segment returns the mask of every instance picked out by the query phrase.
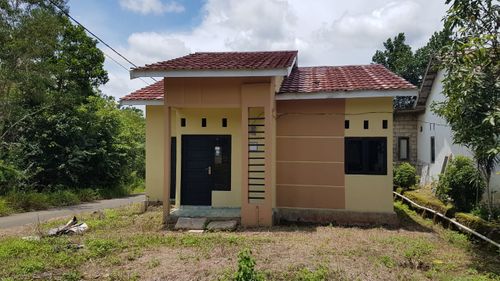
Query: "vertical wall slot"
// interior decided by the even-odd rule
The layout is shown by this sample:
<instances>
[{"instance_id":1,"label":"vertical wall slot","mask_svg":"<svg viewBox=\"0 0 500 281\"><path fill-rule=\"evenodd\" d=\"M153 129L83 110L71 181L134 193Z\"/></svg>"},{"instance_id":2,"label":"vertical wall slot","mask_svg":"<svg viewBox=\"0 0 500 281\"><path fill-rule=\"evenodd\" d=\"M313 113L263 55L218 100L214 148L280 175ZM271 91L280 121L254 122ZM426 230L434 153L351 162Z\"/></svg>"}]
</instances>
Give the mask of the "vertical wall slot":
<instances>
[{"instance_id":1,"label":"vertical wall slot","mask_svg":"<svg viewBox=\"0 0 500 281\"><path fill-rule=\"evenodd\" d=\"M182 118L181 117L180 122L181 127L186 127L186 118Z\"/></svg>"},{"instance_id":2,"label":"vertical wall slot","mask_svg":"<svg viewBox=\"0 0 500 281\"><path fill-rule=\"evenodd\" d=\"M201 122L202 120L202 127L206 127L207 125L207 119L206 118L202 118Z\"/></svg>"},{"instance_id":3,"label":"vertical wall slot","mask_svg":"<svg viewBox=\"0 0 500 281\"><path fill-rule=\"evenodd\" d=\"M227 118L222 118L222 127L227 127Z\"/></svg>"},{"instance_id":4,"label":"vertical wall slot","mask_svg":"<svg viewBox=\"0 0 500 281\"><path fill-rule=\"evenodd\" d=\"M369 121L368 120L364 120L364 121L363 125L364 129L368 129L369 127Z\"/></svg>"}]
</instances>

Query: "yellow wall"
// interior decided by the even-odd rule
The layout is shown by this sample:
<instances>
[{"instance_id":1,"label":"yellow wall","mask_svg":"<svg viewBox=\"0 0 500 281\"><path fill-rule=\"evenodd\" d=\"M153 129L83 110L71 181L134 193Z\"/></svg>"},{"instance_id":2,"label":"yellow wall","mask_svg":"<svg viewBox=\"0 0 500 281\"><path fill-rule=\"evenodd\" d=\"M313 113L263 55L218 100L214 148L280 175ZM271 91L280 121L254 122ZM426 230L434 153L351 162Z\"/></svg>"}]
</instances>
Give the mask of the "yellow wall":
<instances>
[{"instance_id":1,"label":"yellow wall","mask_svg":"<svg viewBox=\"0 0 500 281\"><path fill-rule=\"evenodd\" d=\"M346 201L346 210L368 212L393 212L392 186L393 182L392 158L393 150L393 140L392 136L393 132L393 124L392 120L393 102L391 97L385 98L370 98L346 99L345 119L350 121L350 128L345 130L345 137L387 137L387 175L345 175ZM363 129L363 120L369 120L369 129ZM383 120L388 120L388 128L383 130L382 126Z\"/></svg>"},{"instance_id":2,"label":"yellow wall","mask_svg":"<svg viewBox=\"0 0 500 281\"><path fill-rule=\"evenodd\" d=\"M231 135L231 191L212 191L212 207L240 207L241 205L241 117L241 110L237 108L211 109L205 108L201 109L187 108L176 109L177 114L175 124L178 137L177 138L177 178L176 186L181 188L181 167L182 155L181 151L182 139L182 135L196 134L197 135ZM180 188L176 189L176 206L180 206L182 192ZM180 127L180 118L186 118L186 127ZM201 127L201 118L207 118L207 127ZM221 123L222 118L227 118L227 127L222 127Z\"/></svg>"},{"instance_id":3,"label":"yellow wall","mask_svg":"<svg viewBox=\"0 0 500 281\"><path fill-rule=\"evenodd\" d=\"M163 201L163 179L164 157L163 159L164 151L164 127L163 106L159 105L157 106L148 105L146 108L146 189L145 191L149 201ZM175 137L175 127L172 125L171 135ZM175 116L175 111L173 111L171 115ZM171 124L174 125L174 119Z\"/></svg>"}]
</instances>

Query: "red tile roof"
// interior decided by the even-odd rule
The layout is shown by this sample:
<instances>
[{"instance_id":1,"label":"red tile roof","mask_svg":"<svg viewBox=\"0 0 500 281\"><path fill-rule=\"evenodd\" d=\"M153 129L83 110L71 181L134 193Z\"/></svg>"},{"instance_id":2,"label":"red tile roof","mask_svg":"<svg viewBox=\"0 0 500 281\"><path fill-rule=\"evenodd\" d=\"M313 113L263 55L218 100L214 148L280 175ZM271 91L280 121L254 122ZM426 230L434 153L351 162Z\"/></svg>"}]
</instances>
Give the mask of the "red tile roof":
<instances>
[{"instance_id":1,"label":"red tile roof","mask_svg":"<svg viewBox=\"0 0 500 281\"><path fill-rule=\"evenodd\" d=\"M137 100L139 101L148 100L155 101L153 100L163 101L164 95L164 82L162 79L161 81L155 82L155 83L148 86L140 89L129 94L122 98L121 99L121 100L128 101L133 101Z\"/></svg>"},{"instance_id":2,"label":"red tile roof","mask_svg":"<svg viewBox=\"0 0 500 281\"><path fill-rule=\"evenodd\" d=\"M416 87L402 78L398 76L381 65L375 64L370 65L346 66L297 67L292 72L283 82L279 93L303 93L324 92L347 91L370 90L394 90L415 89Z\"/></svg>"},{"instance_id":3,"label":"red tile roof","mask_svg":"<svg viewBox=\"0 0 500 281\"><path fill-rule=\"evenodd\" d=\"M140 67L135 68L132 70L148 71L161 70L165 71L172 70L254 70L277 69L287 68L292 66L297 55L297 51L262 51L260 52L200 52L169 60L155 63Z\"/></svg>"},{"instance_id":4,"label":"red tile roof","mask_svg":"<svg viewBox=\"0 0 500 281\"><path fill-rule=\"evenodd\" d=\"M279 93L303 93L324 92L347 91L372 90L395 90L416 89L416 87L387 69L381 65L374 64L370 65L350 66L296 67L289 76L285 78L281 86ZM153 100L163 100L164 84L163 80L138 90L122 98L123 101L146 100L150 101Z\"/></svg>"}]
</instances>

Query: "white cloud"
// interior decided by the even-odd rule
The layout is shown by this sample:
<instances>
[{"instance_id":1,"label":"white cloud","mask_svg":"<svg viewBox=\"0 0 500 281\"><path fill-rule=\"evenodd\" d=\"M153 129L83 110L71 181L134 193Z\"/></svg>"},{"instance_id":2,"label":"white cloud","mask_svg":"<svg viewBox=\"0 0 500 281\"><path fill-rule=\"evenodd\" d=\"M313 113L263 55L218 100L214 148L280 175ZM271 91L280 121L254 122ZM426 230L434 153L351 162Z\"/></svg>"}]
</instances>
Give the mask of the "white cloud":
<instances>
[{"instance_id":1,"label":"white cloud","mask_svg":"<svg viewBox=\"0 0 500 281\"><path fill-rule=\"evenodd\" d=\"M197 51L229 51L299 49L299 65L329 65L362 64L370 63L372 55L381 48L384 41L400 32L405 32L408 42L415 48L422 46L434 31L441 29L441 22L445 9L444 1L410 0L399 1L383 0L366 1L362 0L339 1L323 0L308 1L298 0L206 0L203 9L203 18L200 24L187 32L146 32L134 33L129 36L126 46L122 46L121 51L138 64L144 64L173 58ZM112 95L123 96L124 92L116 93ZM127 83L124 79L119 83Z\"/></svg>"},{"instance_id":2,"label":"white cloud","mask_svg":"<svg viewBox=\"0 0 500 281\"><path fill-rule=\"evenodd\" d=\"M121 7L131 11L136 12L143 14L161 14L169 12L178 13L182 12L186 9L182 5L174 1L172 1L165 3L160 0L121 0L119 2Z\"/></svg>"}]
</instances>

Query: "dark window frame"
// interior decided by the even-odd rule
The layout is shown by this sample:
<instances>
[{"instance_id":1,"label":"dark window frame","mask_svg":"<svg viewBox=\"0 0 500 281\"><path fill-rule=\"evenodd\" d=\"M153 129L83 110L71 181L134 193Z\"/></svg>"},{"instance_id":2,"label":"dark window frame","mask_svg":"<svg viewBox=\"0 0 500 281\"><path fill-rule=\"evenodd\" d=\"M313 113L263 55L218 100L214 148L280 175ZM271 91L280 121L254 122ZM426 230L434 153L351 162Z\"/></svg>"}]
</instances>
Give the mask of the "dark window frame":
<instances>
[{"instance_id":1,"label":"dark window frame","mask_svg":"<svg viewBox=\"0 0 500 281\"><path fill-rule=\"evenodd\" d=\"M369 129L369 120L364 120L363 123L363 128L365 129Z\"/></svg>"},{"instance_id":2,"label":"dark window frame","mask_svg":"<svg viewBox=\"0 0 500 281\"><path fill-rule=\"evenodd\" d=\"M430 138L430 153L431 163L435 163L435 138L436 137L432 136Z\"/></svg>"},{"instance_id":3,"label":"dark window frame","mask_svg":"<svg viewBox=\"0 0 500 281\"><path fill-rule=\"evenodd\" d=\"M384 129L388 129L388 120L382 120L382 128Z\"/></svg>"},{"instance_id":4,"label":"dark window frame","mask_svg":"<svg viewBox=\"0 0 500 281\"><path fill-rule=\"evenodd\" d=\"M398 155L398 159L401 160L410 160L410 138L408 137L398 137L398 152L397 150ZM402 140L406 140L407 143L406 152L407 157L406 158L402 158L401 155L401 142Z\"/></svg>"},{"instance_id":5,"label":"dark window frame","mask_svg":"<svg viewBox=\"0 0 500 281\"><path fill-rule=\"evenodd\" d=\"M345 142L344 151L345 161L344 165L345 169L345 174L358 175L387 175L388 166L387 157L388 157L387 138L385 137L345 137ZM369 160L370 154L369 148L370 144L375 142L382 142L384 151L383 156L383 170L370 170L370 162ZM359 169L355 169L349 168L349 164L353 161L348 158L349 156L348 150L350 145L354 145L354 142L361 143L361 149L362 167Z\"/></svg>"}]
</instances>

